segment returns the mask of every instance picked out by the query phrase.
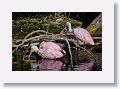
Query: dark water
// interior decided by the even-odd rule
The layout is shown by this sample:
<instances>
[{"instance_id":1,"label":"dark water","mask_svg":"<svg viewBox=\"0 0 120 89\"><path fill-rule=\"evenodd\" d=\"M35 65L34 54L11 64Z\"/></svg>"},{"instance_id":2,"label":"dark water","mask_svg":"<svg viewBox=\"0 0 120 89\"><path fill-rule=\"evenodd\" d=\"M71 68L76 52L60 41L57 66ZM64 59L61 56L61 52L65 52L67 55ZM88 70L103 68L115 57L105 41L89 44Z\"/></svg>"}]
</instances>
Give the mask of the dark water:
<instances>
[{"instance_id":1,"label":"dark water","mask_svg":"<svg viewBox=\"0 0 120 89\"><path fill-rule=\"evenodd\" d=\"M42 58L35 53L33 53L31 57L32 62L32 66L31 67L31 63L27 61L29 59L22 61L23 60L18 60L15 62L14 60L13 65L13 71L32 71L30 70L35 71L42 71L38 69L37 66L38 65L37 62L38 61L42 59ZM88 53L83 50L76 51L76 49L72 49L71 52L72 50L73 62L74 66L77 65L79 65L81 63L88 63L91 62L87 59L92 58L92 56L88 54ZM102 54L101 52L97 50L98 51L91 50L93 51L89 51L92 53L96 59L94 59L94 65L92 67L91 71L102 71ZM71 67L70 56L68 50L69 49L65 49L66 53L67 53L63 58L57 59L55 60L60 61L65 64L64 68L62 68L62 71L69 71L67 70L71 71ZM45 69L44 71L46 71Z\"/></svg>"}]
</instances>

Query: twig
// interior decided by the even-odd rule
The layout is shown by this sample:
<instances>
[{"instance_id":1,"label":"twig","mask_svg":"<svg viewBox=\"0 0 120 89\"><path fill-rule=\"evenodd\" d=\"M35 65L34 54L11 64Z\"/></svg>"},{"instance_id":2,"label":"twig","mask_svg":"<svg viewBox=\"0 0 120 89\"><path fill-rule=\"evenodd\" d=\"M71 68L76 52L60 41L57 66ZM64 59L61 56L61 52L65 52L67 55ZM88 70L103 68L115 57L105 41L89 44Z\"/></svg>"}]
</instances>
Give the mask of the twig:
<instances>
[{"instance_id":1,"label":"twig","mask_svg":"<svg viewBox=\"0 0 120 89\"><path fill-rule=\"evenodd\" d=\"M64 32L66 28L65 28L58 34L63 35L64 35L63 32Z\"/></svg>"},{"instance_id":2,"label":"twig","mask_svg":"<svg viewBox=\"0 0 120 89\"><path fill-rule=\"evenodd\" d=\"M85 47L78 46L77 48L80 48L84 50L88 53L95 59L96 59L91 52L84 48ZM76 48L77 47L70 47L72 48Z\"/></svg>"}]
</instances>

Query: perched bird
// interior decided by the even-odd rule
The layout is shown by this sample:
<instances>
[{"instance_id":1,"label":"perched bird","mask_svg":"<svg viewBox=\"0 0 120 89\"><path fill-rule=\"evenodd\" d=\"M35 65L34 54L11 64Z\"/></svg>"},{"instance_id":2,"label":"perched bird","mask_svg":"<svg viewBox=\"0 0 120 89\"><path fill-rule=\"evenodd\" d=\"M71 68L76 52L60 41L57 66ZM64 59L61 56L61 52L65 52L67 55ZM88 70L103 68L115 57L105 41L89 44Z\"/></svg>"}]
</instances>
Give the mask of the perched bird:
<instances>
[{"instance_id":1,"label":"perched bird","mask_svg":"<svg viewBox=\"0 0 120 89\"><path fill-rule=\"evenodd\" d=\"M57 44L53 42L47 42L43 41L39 46L39 50L37 46L32 46L31 49L29 56L29 61L30 59L30 57L33 52L35 52L44 59L54 59L63 57L66 53L64 49L63 49Z\"/></svg>"},{"instance_id":2,"label":"perched bird","mask_svg":"<svg viewBox=\"0 0 120 89\"><path fill-rule=\"evenodd\" d=\"M89 32L85 29L80 27L74 28L72 30L71 25L71 24L72 23L68 22L67 21L66 26L69 31L69 32L73 32L77 39L78 39L88 44L93 45L94 45L94 42Z\"/></svg>"}]
</instances>

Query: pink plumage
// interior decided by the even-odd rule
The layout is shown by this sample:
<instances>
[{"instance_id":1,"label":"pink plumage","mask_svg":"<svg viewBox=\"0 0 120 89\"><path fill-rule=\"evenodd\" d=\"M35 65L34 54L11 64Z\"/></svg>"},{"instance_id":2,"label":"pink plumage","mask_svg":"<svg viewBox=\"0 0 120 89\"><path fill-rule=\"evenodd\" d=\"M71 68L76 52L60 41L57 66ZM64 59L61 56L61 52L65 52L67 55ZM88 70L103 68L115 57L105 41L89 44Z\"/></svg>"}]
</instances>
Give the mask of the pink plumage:
<instances>
[{"instance_id":1,"label":"pink plumage","mask_svg":"<svg viewBox=\"0 0 120 89\"><path fill-rule=\"evenodd\" d=\"M60 46L55 43L51 42L42 42L39 47L38 54L43 58L54 59L63 57L65 53L66 53L64 49L60 48Z\"/></svg>"},{"instance_id":2,"label":"pink plumage","mask_svg":"<svg viewBox=\"0 0 120 89\"><path fill-rule=\"evenodd\" d=\"M78 38L80 40L85 42L91 45L94 45L94 42L90 34L86 29L78 27L73 29L71 28L71 24L72 23L68 22L67 21L66 26L70 32L73 32L77 39Z\"/></svg>"},{"instance_id":3,"label":"pink plumage","mask_svg":"<svg viewBox=\"0 0 120 89\"><path fill-rule=\"evenodd\" d=\"M64 53L66 53L59 45L53 42L47 42L43 41L39 46L40 49L51 49L60 51Z\"/></svg>"},{"instance_id":4,"label":"pink plumage","mask_svg":"<svg viewBox=\"0 0 120 89\"><path fill-rule=\"evenodd\" d=\"M94 42L91 36L87 30L83 28L78 27L74 29L73 28L74 35L75 33L76 38L80 39L82 41L86 42L88 44L94 45Z\"/></svg>"}]
</instances>

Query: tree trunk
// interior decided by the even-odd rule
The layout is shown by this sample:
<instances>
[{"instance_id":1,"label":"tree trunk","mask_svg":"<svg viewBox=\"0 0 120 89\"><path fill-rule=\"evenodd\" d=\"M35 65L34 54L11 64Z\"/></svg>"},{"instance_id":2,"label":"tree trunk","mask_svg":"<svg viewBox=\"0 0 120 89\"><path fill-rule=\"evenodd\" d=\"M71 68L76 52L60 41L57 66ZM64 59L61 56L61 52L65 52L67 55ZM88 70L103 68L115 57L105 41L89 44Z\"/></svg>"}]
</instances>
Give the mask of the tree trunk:
<instances>
[{"instance_id":1,"label":"tree trunk","mask_svg":"<svg viewBox=\"0 0 120 89\"><path fill-rule=\"evenodd\" d=\"M102 29L102 13L98 16L97 16L87 28L87 29L90 33L93 37L94 36L96 32L99 32L97 31ZM102 36L102 33L101 34Z\"/></svg>"}]
</instances>

